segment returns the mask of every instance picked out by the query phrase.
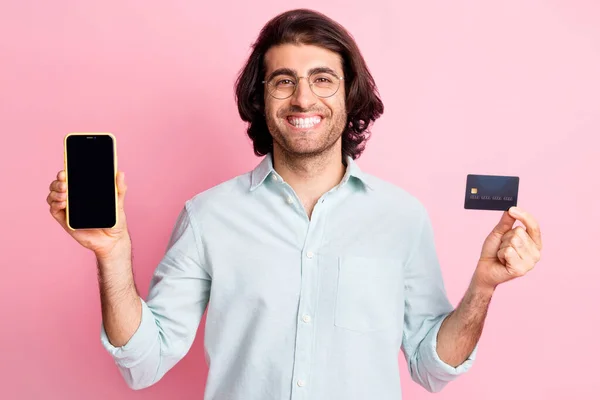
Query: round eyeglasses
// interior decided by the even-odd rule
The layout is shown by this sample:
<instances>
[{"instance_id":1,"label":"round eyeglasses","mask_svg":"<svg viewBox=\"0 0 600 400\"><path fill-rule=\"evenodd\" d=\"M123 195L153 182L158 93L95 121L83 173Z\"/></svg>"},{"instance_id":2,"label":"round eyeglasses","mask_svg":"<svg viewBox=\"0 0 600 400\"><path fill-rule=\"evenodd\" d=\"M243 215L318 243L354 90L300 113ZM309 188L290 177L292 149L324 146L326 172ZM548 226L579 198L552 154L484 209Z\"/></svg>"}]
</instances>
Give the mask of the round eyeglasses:
<instances>
[{"instance_id":1,"label":"round eyeglasses","mask_svg":"<svg viewBox=\"0 0 600 400\"><path fill-rule=\"evenodd\" d=\"M267 81L262 81L263 84L267 83L268 89L268 93L273 97L281 100L289 98L295 93L300 79L306 78L309 84L311 91L317 96L323 98L331 97L338 91L342 77L330 72L317 71L312 73L306 77L300 77L289 74L277 74Z\"/></svg>"}]
</instances>

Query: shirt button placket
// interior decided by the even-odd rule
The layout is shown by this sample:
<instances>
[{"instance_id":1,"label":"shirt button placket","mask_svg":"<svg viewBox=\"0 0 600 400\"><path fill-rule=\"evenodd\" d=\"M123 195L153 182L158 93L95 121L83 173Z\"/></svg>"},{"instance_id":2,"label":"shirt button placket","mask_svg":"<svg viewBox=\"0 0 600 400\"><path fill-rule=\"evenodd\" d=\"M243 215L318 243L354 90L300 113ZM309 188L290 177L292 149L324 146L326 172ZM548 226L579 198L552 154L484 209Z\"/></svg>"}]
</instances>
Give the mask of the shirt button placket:
<instances>
[{"instance_id":1,"label":"shirt button placket","mask_svg":"<svg viewBox=\"0 0 600 400\"><path fill-rule=\"evenodd\" d=\"M303 289L300 304L297 332L297 336L296 359L294 371L295 381L295 389L293 392L292 399L305 399L308 394L307 390L310 361L311 356L310 352L313 347L314 334L311 313L315 296L315 287L314 283L316 278L314 265L316 256L312 250L305 250L302 262ZM310 228L307 242L310 240Z\"/></svg>"}]
</instances>

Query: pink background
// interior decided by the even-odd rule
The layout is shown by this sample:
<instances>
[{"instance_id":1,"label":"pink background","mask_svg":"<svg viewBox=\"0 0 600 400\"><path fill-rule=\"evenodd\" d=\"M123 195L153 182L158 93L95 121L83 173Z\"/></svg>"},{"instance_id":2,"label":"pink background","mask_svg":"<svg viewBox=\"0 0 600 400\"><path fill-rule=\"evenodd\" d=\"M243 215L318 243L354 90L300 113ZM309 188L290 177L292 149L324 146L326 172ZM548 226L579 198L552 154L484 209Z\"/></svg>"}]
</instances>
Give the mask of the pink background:
<instances>
[{"instance_id":1,"label":"pink background","mask_svg":"<svg viewBox=\"0 0 600 400\"><path fill-rule=\"evenodd\" d=\"M380 88L386 111L373 130L373 138L359 163L363 169L403 186L422 200L432 217L448 292L454 305L461 299L477 260L482 242L499 218L501 213L463 210L464 181L468 173L517 175L521 177L519 204L541 222L545 247L542 260L530 275L501 287L494 297L474 370L434 396L410 381L400 354L405 399L597 399L599 306L600 166L600 5L594 0L427 1L255 1L244 3L184 1L4 1L0 3L0 100L2 195L0 341L3 347L0 365L0 399L201 399L206 376L202 345L203 326L190 353L159 384L138 393L128 389L99 340L100 308L93 256L73 242L51 217L45 202L48 186L63 163L63 135L72 131L111 132L117 136L120 168L127 173L129 191L126 206L134 247L136 281L144 297L182 203L198 192L252 168L257 162L235 108L232 84L261 26L276 13L299 6L319 9L345 25L355 37Z\"/></svg>"}]
</instances>

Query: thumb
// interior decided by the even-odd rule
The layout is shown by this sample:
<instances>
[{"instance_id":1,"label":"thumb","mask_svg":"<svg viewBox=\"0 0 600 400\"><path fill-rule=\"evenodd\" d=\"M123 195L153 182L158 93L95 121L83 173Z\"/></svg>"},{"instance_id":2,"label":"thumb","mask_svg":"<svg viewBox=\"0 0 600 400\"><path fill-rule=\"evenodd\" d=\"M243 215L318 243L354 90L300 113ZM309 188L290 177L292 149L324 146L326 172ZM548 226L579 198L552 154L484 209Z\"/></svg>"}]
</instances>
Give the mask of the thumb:
<instances>
[{"instance_id":1,"label":"thumb","mask_svg":"<svg viewBox=\"0 0 600 400\"><path fill-rule=\"evenodd\" d=\"M510 215L507 211L504 211L500 220L498 223L494 228L492 232L497 234L501 236L505 234L507 232L512 229L513 226L516 221L516 219L511 216Z\"/></svg>"},{"instance_id":2,"label":"thumb","mask_svg":"<svg viewBox=\"0 0 600 400\"><path fill-rule=\"evenodd\" d=\"M120 171L117 174L116 179L118 195L118 205L120 210L123 210L124 206L124 202L127 189L127 187L125 183L125 176L124 172Z\"/></svg>"}]
</instances>

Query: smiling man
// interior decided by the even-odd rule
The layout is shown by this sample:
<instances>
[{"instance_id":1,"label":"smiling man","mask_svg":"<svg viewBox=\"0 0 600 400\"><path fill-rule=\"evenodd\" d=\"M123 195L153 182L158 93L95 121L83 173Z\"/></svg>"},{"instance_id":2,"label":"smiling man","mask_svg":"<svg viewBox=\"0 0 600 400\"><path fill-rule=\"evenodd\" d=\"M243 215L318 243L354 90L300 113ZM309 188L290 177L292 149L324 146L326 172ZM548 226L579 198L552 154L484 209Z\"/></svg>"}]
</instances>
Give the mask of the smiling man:
<instances>
[{"instance_id":1,"label":"smiling man","mask_svg":"<svg viewBox=\"0 0 600 400\"><path fill-rule=\"evenodd\" d=\"M206 309L205 351L209 370L204 399L266 400L401 399L398 353L403 351L412 379L430 391L438 391L471 367L492 294L498 285L529 272L540 258L541 242L538 224L528 213L514 208L504 214L485 240L467 292L455 310L448 301L439 266L430 219L420 202L402 189L362 171L354 161L363 152L371 124L384 112L372 77L354 41L344 28L322 14L307 10L295 10L278 15L263 28L236 83L238 107L258 156L265 156L255 169L199 194L185 203L174 229L165 255L156 269L146 302L139 295L132 276L131 247L123 206L126 189L122 171L117 176L120 210L119 225L111 230L71 231L65 225L64 204L66 184L61 170L48 198L52 215L82 245L94 251L98 261L103 320L101 338L129 386L137 390L154 384L185 356L193 342L203 313ZM512 228L517 218L527 227Z\"/></svg>"}]
</instances>

